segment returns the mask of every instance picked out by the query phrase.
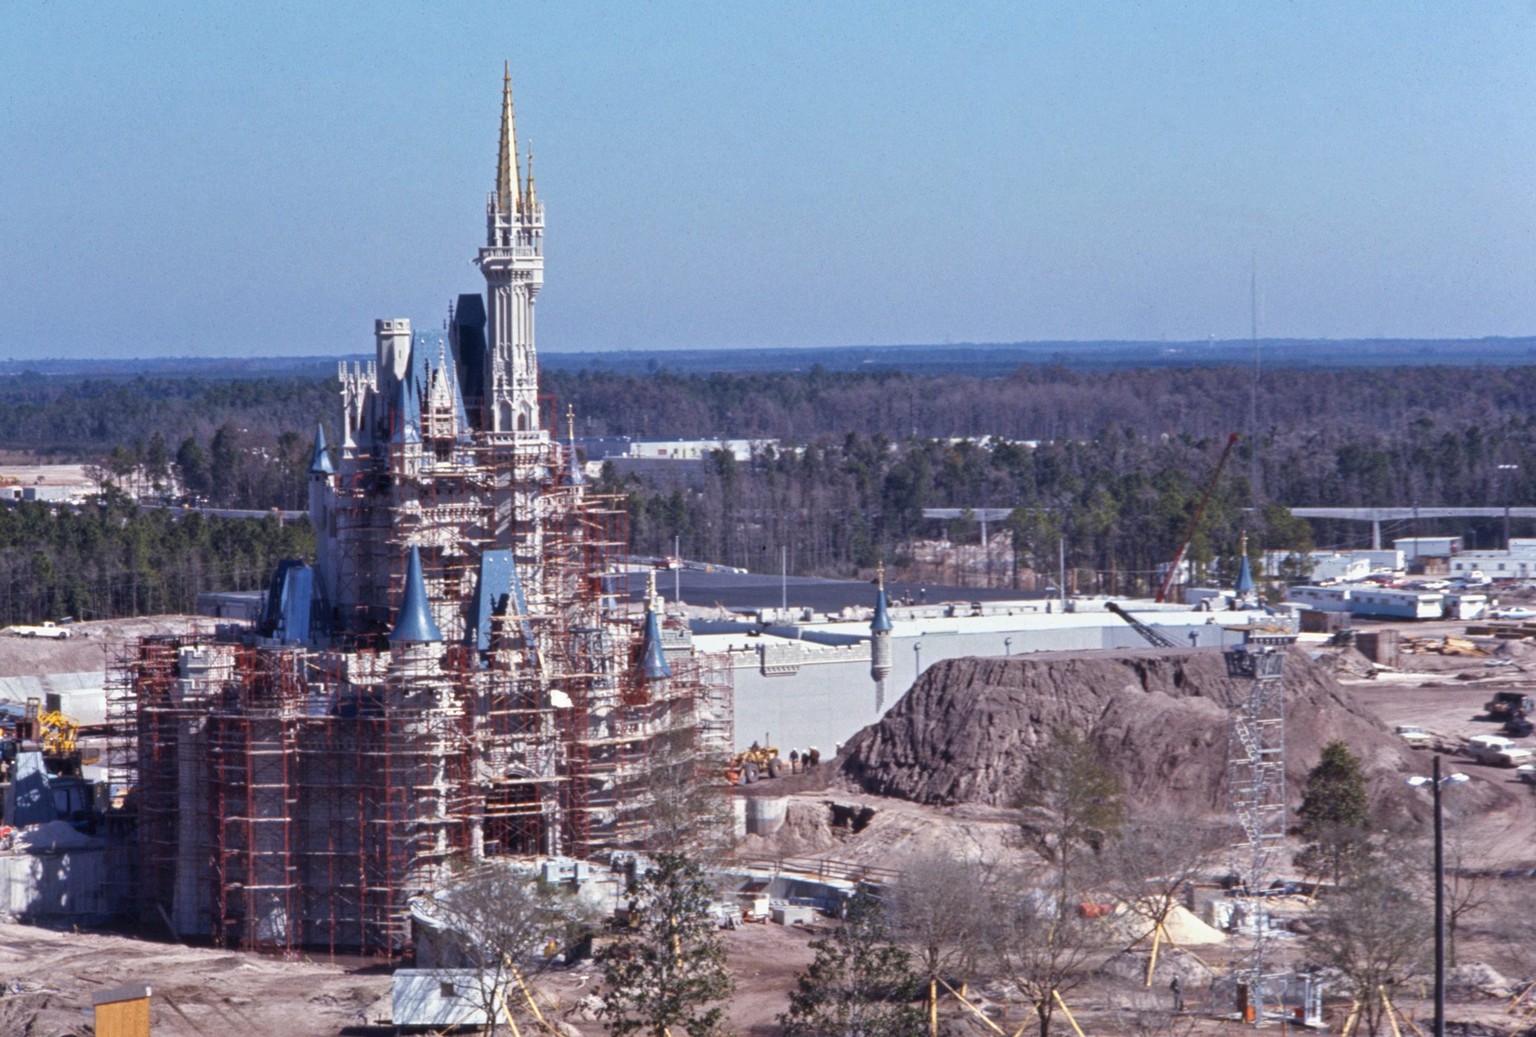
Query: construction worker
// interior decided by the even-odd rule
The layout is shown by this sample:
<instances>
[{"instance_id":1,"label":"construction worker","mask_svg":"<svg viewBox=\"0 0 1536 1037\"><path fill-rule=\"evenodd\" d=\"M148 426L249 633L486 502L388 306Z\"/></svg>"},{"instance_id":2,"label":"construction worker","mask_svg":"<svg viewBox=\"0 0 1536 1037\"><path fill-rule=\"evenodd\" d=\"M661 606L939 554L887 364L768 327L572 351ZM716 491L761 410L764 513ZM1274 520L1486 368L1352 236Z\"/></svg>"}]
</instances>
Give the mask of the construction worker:
<instances>
[{"instance_id":1,"label":"construction worker","mask_svg":"<svg viewBox=\"0 0 1536 1037\"><path fill-rule=\"evenodd\" d=\"M1184 1003L1181 984L1179 979L1176 975L1171 981L1169 985L1173 1001L1173 1011L1180 1014L1184 1009Z\"/></svg>"},{"instance_id":2,"label":"construction worker","mask_svg":"<svg viewBox=\"0 0 1536 1037\"><path fill-rule=\"evenodd\" d=\"M797 749L792 748L789 754L789 758L792 774L797 773L799 769L800 755Z\"/></svg>"}]
</instances>

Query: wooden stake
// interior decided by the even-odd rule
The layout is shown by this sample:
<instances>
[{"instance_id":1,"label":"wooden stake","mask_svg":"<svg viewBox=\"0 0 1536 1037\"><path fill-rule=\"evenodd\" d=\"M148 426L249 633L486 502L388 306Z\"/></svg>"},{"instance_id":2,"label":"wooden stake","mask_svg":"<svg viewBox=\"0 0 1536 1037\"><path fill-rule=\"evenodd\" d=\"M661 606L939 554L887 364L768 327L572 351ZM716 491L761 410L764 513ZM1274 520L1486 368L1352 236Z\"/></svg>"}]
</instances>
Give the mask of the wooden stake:
<instances>
[{"instance_id":1,"label":"wooden stake","mask_svg":"<svg viewBox=\"0 0 1536 1037\"><path fill-rule=\"evenodd\" d=\"M1153 929L1152 938L1152 945L1144 985L1145 989L1151 987L1161 939L1163 932L1163 925L1159 921Z\"/></svg>"},{"instance_id":2,"label":"wooden stake","mask_svg":"<svg viewBox=\"0 0 1536 1037\"><path fill-rule=\"evenodd\" d=\"M1074 1032L1079 1037L1086 1037L1083 1031L1080 1027L1058 991L1052 989L1052 995L1056 1003L1066 1017Z\"/></svg>"},{"instance_id":3,"label":"wooden stake","mask_svg":"<svg viewBox=\"0 0 1536 1037\"><path fill-rule=\"evenodd\" d=\"M992 1020L966 998L961 992L956 990L940 979L939 982L963 1005L976 1015L983 1023L1001 1037L1009 1036Z\"/></svg>"}]
</instances>

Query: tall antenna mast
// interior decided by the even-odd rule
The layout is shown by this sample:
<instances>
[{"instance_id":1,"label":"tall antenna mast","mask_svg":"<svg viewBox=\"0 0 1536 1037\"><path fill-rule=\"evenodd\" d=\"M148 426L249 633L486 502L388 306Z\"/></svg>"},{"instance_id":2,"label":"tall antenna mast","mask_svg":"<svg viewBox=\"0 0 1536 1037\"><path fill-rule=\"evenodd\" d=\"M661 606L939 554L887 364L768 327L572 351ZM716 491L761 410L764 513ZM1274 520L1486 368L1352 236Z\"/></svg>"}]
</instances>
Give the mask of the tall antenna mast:
<instances>
[{"instance_id":1,"label":"tall antenna mast","mask_svg":"<svg viewBox=\"0 0 1536 1037\"><path fill-rule=\"evenodd\" d=\"M1250 304L1251 324L1250 329L1253 357L1253 372L1250 396L1249 435L1250 469L1250 505L1256 514L1260 504L1259 465L1258 457L1259 435L1257 424L1257 401L1260 373L1260 353L1257 335L1257 268L1256 250L1251 255Z\"/></svg>"}]
</instances>

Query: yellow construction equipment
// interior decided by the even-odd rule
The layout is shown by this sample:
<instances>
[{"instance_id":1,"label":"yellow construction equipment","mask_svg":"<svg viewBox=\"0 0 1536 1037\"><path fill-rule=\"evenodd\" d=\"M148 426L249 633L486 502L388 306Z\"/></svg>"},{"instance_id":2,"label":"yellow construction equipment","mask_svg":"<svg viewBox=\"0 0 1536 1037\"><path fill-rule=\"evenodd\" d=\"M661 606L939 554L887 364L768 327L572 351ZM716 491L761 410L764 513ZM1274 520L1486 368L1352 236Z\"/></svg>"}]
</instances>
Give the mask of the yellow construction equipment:
<instances>
[{"instance_id":1,"label":"yellow construction equipment","mask_svg":"<svg viewBox=\"0 0 1536 1037\"><path fill-rule=\"evenodd\" d=\"M783 775L785 764L781 758L777 747L762 747L755 741L748 750L735 754L728 763L726 771L726 779L729 784L750 785L763 778L777 778Z\"/></svg>"},{"instance_id":2,"label":"yellow construction equipment","mask_svg":"<svg viewBox=\"0 0 1536 1037\"><path fill-rule=\"evenodd\" d=\"M78 764L78 745L79 723L58 710L43 710L39 698L28 698L25 715L15 726L15 735L18 741L35 741L55 768L67 761L74 761Z\"/></svg>"}]
</instances>

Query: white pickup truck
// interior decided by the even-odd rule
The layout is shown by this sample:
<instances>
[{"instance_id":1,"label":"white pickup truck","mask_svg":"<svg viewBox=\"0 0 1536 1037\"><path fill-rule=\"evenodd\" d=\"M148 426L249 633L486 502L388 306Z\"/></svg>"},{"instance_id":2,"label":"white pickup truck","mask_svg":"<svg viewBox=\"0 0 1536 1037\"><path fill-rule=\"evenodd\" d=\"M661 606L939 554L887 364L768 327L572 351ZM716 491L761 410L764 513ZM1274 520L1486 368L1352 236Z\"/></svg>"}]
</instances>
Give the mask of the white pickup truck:
<instances>
[{"instance_id":1,"label":"white pickup truck","mask_svg":"<svg viewBox=\"0 0 1536 1037\"><path fill-rule=\"evenodd\" d=\"M1501 763L1498 756L1515 748L1514 742L1510 739L1499 735L1479 735L1468 739L1465 751L1468 756L1483 763L1494 764Z\"/></svg>"},{"instance_id":2,"label":"white pickup truck","mask_svg":"<svg viewBox=\"0 0 1536 1037\"><path fill-rule=\"evenodd\" d=\"M15 625L5 628L3 632L10 635L24 637L58 639L69 639L73 634L68 627L58 625L50 620L43 623L35 625L21 624Z\"/></svg>"}]
</instances>

